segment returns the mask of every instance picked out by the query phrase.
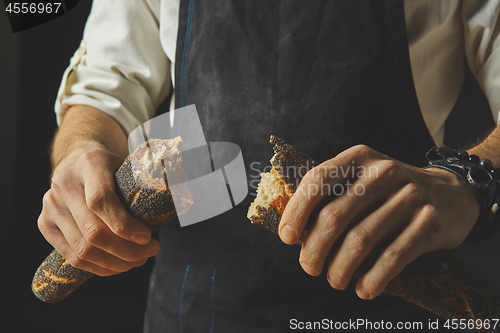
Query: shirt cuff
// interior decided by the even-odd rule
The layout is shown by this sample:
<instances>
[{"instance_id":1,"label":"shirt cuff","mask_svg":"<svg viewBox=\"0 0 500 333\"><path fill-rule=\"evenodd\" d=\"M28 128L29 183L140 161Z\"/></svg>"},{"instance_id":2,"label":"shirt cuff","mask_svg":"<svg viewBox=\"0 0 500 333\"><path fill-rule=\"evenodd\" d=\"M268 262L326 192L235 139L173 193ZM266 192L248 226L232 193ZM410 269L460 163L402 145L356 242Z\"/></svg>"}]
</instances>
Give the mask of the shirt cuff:
<instances>
[{"instance_id":1,"label":"shirt cuff","mask_svg":"<svg viewBox=\"0 0 500 333\"><path fill-rule=\"evenodd\" d=\"M114 65L111 61L87 55L87 47L84 39L72 58L68 67L64 73L55 104L55 111L58 125L60 125L61 118L71 105L87 105L95 108L113 117L124 130L127 136L136 128L152 117L155 108L148 94L143 87L126 79L116 70ZM102 70L108 68L111 70Z\"/></svg>"}]
</instances>

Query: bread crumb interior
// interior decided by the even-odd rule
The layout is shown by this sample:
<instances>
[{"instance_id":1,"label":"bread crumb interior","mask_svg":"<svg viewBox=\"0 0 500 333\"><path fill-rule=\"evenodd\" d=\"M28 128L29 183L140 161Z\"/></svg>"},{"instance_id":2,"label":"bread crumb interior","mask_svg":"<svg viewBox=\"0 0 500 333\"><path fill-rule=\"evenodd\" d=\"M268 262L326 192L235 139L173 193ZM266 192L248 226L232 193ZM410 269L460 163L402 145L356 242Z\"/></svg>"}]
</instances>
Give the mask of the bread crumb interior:
<instances>
[{"instance_id":1,"label":"bread crumb interior","mask_svg":"<svg viewBox=\"0 0 500 333\"><path fill-rule=\"evenodd\" d=\"M275 199L279 197L283 197L288 198L286 191L280 176L278 172L273 168L272 168L270 172L265 173L261 173L261 180L258 186L257 195L255 199L251 204L248 211L247 217L250 218L258 215L258 206L264 208L268 208Z\"/></svg>"},{"instance_id":2,"label":"bread crumb interior","mask_svg":"<svg viewBox=\"0 0 500 333\"><path fill-rule=\"evenodd\" d=\"M136 176L145 184L156 189L165 189L167 185L165 183L166 178L165 176L167 171L169 178L169 182L175 181L176 184L178 178L176 169L181 165L182 155L178 149L178 145L182 141L180 137L177 137L169 140L153 139L149 140L138 148L134 154L134 160L138 163L133 163Z\"/></svg>"}]
</instances>

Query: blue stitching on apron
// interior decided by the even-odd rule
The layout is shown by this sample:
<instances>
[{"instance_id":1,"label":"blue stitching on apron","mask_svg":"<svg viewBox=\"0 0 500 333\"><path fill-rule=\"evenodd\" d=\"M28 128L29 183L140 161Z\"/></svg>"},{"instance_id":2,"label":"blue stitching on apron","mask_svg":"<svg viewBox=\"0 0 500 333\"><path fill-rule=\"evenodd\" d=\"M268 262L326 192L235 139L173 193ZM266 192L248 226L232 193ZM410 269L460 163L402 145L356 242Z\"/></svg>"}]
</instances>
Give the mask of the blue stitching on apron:
<instances>
[{"instance_id":1,"label":"blue stitching on apron","mask_svg":"<svg viewBox=\"0 0 500 333\"><path fill-rule=\"evenodd\" d=\"M188 50L191 32L192 24L193 5L194 1L195 0L190 0L189 8L188 13L187 32L186 34L183 52L183 54L181 66L180 85L179 90L180 88L180 104L179 102L180 107L184 107L184 85L185 67L187 59Z\"/></svg>"},{"instance_id":2,"label":"blue stitching on apron","mask_svg":"<svg viewBox=\"0 0 500 333\"><path fill-rule=\"evenodd\" d=\"M212 316L212 320L210 332L211 333L213 332L213 328L214 324L215 314L213 300L214 284L216 271L214 270L213 274L211 278L212 283L211 294L211 298Z\"/></svg>"},{"instance_id":3,"label":"blue stitching on apron","mask_svg":"<svg viewBox=\"0 0 500 333\"><path fill-rule=\"evenodd\" d=\"M392 22L391 4L391 0L386 0L386 15L388 23L388 27L390 32L391 49L393 54L393 58L398 76L398 80L400 91L403 101L408 119L409 119L415 134L416 134L418 141L422 148L424 152L428 152L426 146L421 137L420 133L417 128L413 118L410 111L403 84L400 70L399 65L399 60L397 54L394 33Z\"/></svg>"},{"instance_id":4,"label":"blue stitching on apron","mask_svg":"<svg viewBox=\"0 0 500 333\"><path fill-rule=\"evenodd\" d=\"M182 333L182 308L183 296L184 288L187 276L190 266L188 265L186 269L185 275L183 281L181 289L180 305L179 310L179 324L180 332Z\"/></svg>"}]
</instances>

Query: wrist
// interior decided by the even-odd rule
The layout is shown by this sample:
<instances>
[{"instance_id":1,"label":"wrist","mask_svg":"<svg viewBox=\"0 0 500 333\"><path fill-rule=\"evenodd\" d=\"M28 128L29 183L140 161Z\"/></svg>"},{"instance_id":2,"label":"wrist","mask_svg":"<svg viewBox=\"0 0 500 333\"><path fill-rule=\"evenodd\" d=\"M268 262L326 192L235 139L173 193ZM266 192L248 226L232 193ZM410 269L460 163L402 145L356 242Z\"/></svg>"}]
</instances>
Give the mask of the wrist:
<instances>
[{"instance_id":1,"label":"wrist","mask_svg":"<svg viewBox=\"0 0 500 333\"><path fill-rule=\"evenodd\" d=\"M486 140L482 142L469 149L467 149L468 154L471 155L476 155L481 157L482 158L487 158L491 160L494 166L500 166L500 156L498 152L498 145L494 144L492 144L491 140Z\"/></svg>"},{"instance_id":2,"label":"wrist","mask_svg":"<svg viewBox=\"0 0 500 333\"><path fill-rule=\"evenodd\" d=\"M460 212L461 222L470 233L479 218L481 209L481 200L477 195L470 187L464 179L449 171L444 169L433 167L435 168L425 168L426 171L435 177L439 178L440 180L448 185L453 186L453 197L447 198L452 200L453 204L449 208Z\"/></svg>"},{"instance_id":3,"label":"wrist","mask_svg":"<svg viewBox=\"0 0 500 333\"><path fill-rule=\"evenodd\" d=\"M124 159L128 154L128 142L126 134L117 122L107 114L92 107L83 105L77 105L69 108L64 115L59 129L53 141L51 152L51 160L54 169L61 163L76 155L80 155L86 151L93 149L104 149L117 155Z\"/></svg>"},{"instance_id":4,"label":"wrist","mask_svg":"<svg viewBox=\"0 0 500 333\"><path fill-rule=\"evenodd\" d=\"M426 156L429 161L429 165L425 168L439 168L454 174L458 177L462 179L475 194L479 204L480 211L478 219L469 235L468 240L478 241L489 238L494 231L497 231L500 225L500 215L499 211L500 197L500 188L499 183L500 173L500 169L493 167L492 162L486 159L481 159L476 155L470 155L464 151L456 152L448 147L432 148Z\"/></svg>"},{"instance_id":5,"label":"wrist","mask_svg":"<svg viewBox=\"0 0 500 333\"><path fill-rule=\"evenodd\" d=\"M94 140L80 140L82 141L75 142L69 147L67 146L58 150L55 146L51 157L52 161L53 173L57 171L65 168L69 165L75 162L85 153L94 150L108 150L102 143Z\"/></svg>"}]
</instances>

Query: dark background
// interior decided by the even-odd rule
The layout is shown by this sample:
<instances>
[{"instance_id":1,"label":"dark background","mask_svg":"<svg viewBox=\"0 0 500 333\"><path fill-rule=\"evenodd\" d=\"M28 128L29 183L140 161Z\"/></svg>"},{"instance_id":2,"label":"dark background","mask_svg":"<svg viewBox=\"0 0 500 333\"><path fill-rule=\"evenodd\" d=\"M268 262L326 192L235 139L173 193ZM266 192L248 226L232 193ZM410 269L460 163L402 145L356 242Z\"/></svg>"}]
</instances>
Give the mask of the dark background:
<instances>
[{"instance_id":1,"label":"dark background","mask_svg":"<svg viewBox=\"0 0 500 333\"><path fill-rule=\"evenodd\" d=\"M152 262L124 274L107 278L95 277L87 282L70 297L56 304L46 304L36 299L31 290L31 279L38 266L53 249L38 231L37 218L40 213L43 194L49 189L51 168L48 156L49 145L56 128L53 108L60 81L70 58L78 47L82 37L83 28L91 6L91 1L85 0L61 17L34 28L13 34L9 26L3 3L0 7L0 117L2 145L0 179L1 196L0 235L0 332L87 332L141 332L146 298L147 285Z\"/></svg>"},{"instance_id":2,"label":"dark background","mask_svg":"<svg viewBox=\"0 0 500 333\"><path fill-rule=\"evenodd\" d=\"M61 17L45 24L19 33L12 33L2 4L0 17L0 135L3 142L0 157L0 274L0 332L97 332L141 332L149 273L152 267L152 260L142 267L120 275L106 278L96 277L87 282L71 296L58 304L45 304L34 297L30 288L32 277L38 266L52 249L39 232L36 223L39 214L43 195L49 189L50 169L48 149L56 127L53 107L62 75L81 39L84 25L90 9L91 1L80 1L76 7ZM463 138L474 138L489 127L487 121L473 123L481 111L488 115L488 105L471 75L467 71L467 79L453 114L447 122L458 130L447 132L447 143L453 146L465 142ZM496 234L492 240L479 246L463 245L456 252L480 271L500 291L500 272L497 256L500 252L500 234Z\"/></svg>"}]
</instances>

